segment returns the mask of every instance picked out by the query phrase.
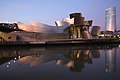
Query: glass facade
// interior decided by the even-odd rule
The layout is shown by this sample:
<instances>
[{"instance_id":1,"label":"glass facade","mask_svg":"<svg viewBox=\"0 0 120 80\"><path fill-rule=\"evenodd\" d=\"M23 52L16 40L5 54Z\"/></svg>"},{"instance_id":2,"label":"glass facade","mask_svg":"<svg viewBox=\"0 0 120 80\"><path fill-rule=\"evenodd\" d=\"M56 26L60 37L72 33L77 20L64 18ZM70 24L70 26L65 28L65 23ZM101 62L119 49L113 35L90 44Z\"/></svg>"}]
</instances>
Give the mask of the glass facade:
<instances>
[{"instance_id":1,"label":"glass facade","mask_svg":"<svg viewBox=\"0 0 120 80\"><path fill-rule=\"evenodd\" d=\"M106 9L105 18L105 25L106 31L116 31L116 7L112 7L114 8L108 8Z\"/></svg>"}]
</instances>

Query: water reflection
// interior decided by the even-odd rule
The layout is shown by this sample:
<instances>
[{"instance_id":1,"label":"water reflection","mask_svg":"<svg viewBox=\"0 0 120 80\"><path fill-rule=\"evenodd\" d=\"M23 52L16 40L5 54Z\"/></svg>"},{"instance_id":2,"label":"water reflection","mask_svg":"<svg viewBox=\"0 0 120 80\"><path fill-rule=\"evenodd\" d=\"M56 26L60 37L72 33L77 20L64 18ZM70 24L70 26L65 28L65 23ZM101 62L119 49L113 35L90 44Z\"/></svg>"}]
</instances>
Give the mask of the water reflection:
<instances>
[{"instance_id":1,"label":"water reflection","mask_svg":"<svg viewBox=\"0 0 120 80\"><path fill-rule=\"evenodd\" d=\"M100 56L99 50L90 50L84 49L82 50L73 50L68 53L68 55L64 55L69 59L67 60L58 60L57 59L56 64L61 65L61 64L65 66L71 70L72 71L79 72L83 71L81 70L86 66L83 64L92 64L93 63L92 58L99 58Z\"/></svg>"},{"instance_id":2,"label":"water reflection","mask_svg":"<svg viewBox=\"0 0 120 80\"><path fill-rule=\"evenodd\" d=\"M100 57L100 50L104 50L105 52L105 71L108 72L115 72L116 70L116 48L120 45L114 44L116 45L95 45L91 46L87 45L81 46L76 45L72 46L41 46L33 47L29 46L23 47L0 47L0 65L4 65L8 68L11 67L11 63L16 63L16 62L20 64L28 64L29 62L30 67L35 67L35 66L48 63L54 60L56 65L60 65L64 66L70 70L71 71L77 72L81 72L86 66L86 64L92 64L94 63L93 59L99 59Z\"/></svg>"},{"instance_id":3,"label":"water reflection","mask_svg":"<svg viewBox=\"0 0 120 80\"><path fill-rule=\"evenodd\" d=\"M117 53L116 48L112 48L112 49L105 50L105 62L106 68L105 66L105 71L109 73L114 72L116 72L116 51Z\"/></svg>"}]
</instances>

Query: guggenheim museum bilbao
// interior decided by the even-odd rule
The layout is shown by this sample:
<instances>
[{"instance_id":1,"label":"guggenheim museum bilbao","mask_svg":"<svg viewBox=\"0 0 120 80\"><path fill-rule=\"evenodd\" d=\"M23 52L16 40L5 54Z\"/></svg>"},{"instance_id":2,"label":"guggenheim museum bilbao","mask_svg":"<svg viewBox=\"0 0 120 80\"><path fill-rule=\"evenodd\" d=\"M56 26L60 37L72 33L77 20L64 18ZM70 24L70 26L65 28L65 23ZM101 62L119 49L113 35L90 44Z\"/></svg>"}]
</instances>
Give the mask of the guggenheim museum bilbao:
<instances>
[{"instance_id":1,"label":"guggenheim museum bilbao","mask_svg":"<svg viewBox=\"0 0 120 80\"><path fill-rule=\"evenodd\" d=\"M27 24L20 22L15 23L11 24L7 23L0 23L0 41L40 41L55 40L72 39L90 39L95 38L92 36L99 36L103 38L104 37L108 38L109 36L110 38L114 36L113 33L119 37L118 33L119 32L115 33L116 27L116 15L115 15L111 17L111 15L115 14L115 9L113 8L109 8L111 9L106 9L106 27L107 25L106 31L102 31L102 34L99 26L92 26L92 24L93 20L84 21L84 18L81 13L73 13L69 15L71 17L69 18L65 18L60 21L55 21L55 25L57 26L53 26L49 25L34 21L30 21L30 22L31 23ZM113 22L110 26L109 21L111 24L111 20ZM112 19L109 19L110 18Z\"/></svg>"},{"instance_id":2,"label":"guggenheim museum bilbao","mask_svg":"<svg viewBox=\"0 0 120 80\"><path fill-rule=\"evenodd\" d=\"M81 13L74 13L70 15L70 18L65 18L60 21L55 21L56 26L52 26L38 22L32 21L30 21L30 24L26 24L21 22L11 24L5 23L0 23L0 32L1 30L0 36L0 40L3 41L34 41L51 40L56 40L60 39L58 40L65 39L81 39L83 38L90 39L90 35L88 29L89 25L90 27L92 23L92 20L88 21L84 21L84 16L83 18Z\"/></svg>"}]
</instances>

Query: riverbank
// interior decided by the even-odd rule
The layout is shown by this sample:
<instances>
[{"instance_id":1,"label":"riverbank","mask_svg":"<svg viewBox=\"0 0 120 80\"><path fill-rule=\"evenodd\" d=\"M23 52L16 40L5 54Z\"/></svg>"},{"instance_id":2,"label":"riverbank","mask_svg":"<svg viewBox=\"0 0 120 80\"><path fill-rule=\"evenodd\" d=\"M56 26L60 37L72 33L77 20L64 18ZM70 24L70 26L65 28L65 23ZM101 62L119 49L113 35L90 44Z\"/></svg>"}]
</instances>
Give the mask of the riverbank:
<instances>
[{"instance_id":1,"label":"riverbank","mask_svg":"<svg viewBox=\"0 0 120 80\"><path fill-rule=\"evenodd\" d=\"M0 42L0 46L7 46L22 45L68 45L73 44L71 45L76 44L88 44L92 45L97 44L109 44L120 43L120 39L60 39L56 40L50 40L36 41L2 41Z\"/></svg>"}]
</instances>

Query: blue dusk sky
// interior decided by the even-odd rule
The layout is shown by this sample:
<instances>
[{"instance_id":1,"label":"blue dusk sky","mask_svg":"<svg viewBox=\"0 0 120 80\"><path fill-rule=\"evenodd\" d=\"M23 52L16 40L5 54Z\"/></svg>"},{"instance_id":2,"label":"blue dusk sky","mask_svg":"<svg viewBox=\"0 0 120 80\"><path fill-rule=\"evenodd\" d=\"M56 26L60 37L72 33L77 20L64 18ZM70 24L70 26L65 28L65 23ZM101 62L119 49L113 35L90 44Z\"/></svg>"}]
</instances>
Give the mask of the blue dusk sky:
<instances>
[{"instance_id":1,"label":"blue dusk sky","mask_svg":"<svg viewBox=\"0 0 120 80\"><path fill-rule=\"evenodd\" d=\"M30 19L31 20L35 21L40 22L51 25L55 25L54 21L61 20L63 18L69 17L69 14L75 12L81 12L82 14L85 18L85 20L94 20L93 25L97 25L102 27L101 28L103 31L105 28L105 9L108 8L112 7L116 7L117 11L117 29L120 29L120 0L0 0L0 22L15 22L20 21L25 23L29 23Z\"/></svg>"}]
</instances>

